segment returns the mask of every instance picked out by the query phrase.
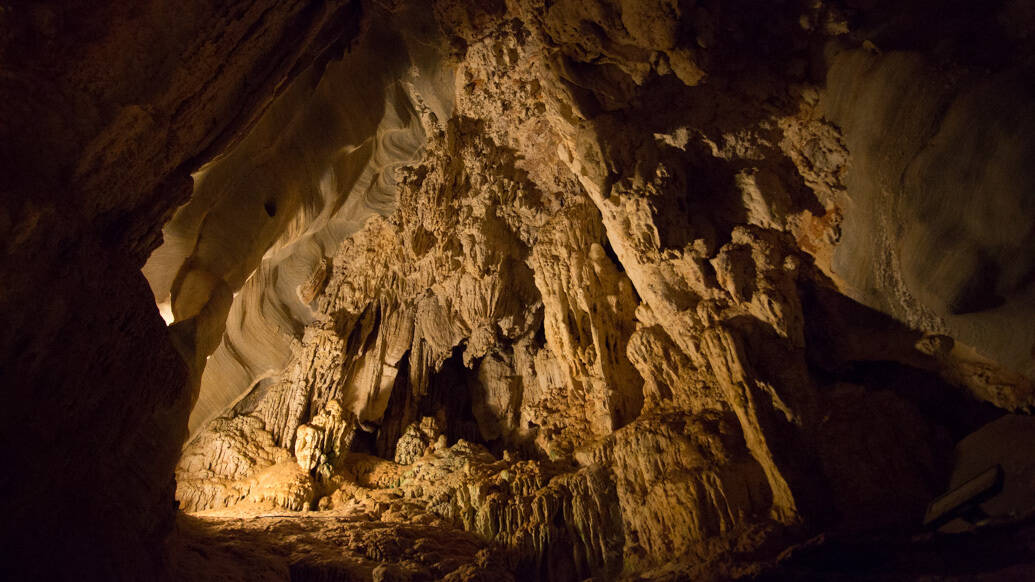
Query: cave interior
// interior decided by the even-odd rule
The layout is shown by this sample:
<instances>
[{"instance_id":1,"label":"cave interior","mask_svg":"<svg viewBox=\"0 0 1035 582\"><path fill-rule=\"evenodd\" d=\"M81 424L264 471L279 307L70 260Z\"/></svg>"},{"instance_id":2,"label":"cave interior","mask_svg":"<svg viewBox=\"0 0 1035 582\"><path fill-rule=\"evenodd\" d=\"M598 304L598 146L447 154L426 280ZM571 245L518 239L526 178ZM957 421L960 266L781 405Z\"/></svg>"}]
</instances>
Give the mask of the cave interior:
<instances>
[{"instance_id":1,"label":"cave interior","mask_svg":"<svg viewBox=\"0 0 1035 582\"><path fill-rule=\"evenodd\" d=\"M0 372L3 377L0 578L11 580L494 580L1035 580L1035 76L1035 1L780 0L237 0L13 2L0 6Z\"/></svg>"}]
</instances>

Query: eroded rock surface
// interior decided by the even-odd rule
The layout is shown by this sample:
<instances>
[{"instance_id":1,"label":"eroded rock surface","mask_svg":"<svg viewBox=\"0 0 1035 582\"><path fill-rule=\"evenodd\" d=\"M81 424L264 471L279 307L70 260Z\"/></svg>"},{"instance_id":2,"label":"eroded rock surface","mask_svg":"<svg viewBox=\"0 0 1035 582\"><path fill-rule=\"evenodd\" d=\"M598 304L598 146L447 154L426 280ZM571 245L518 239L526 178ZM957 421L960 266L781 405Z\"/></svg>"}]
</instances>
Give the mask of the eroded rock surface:
<instances>
[{"instance_id":1,"label":"eroded rock surface","mask_svg":"<svg viewBox=\"0 0 1035 582\"><path fill-rule=\"evenodd\" d=\"M541 2L518 0L491 5L436 2L435 22L453 52L450 114L424 117L422 153L398 168L395 210L369 220L322 261L307 290L314 314L291 348L290 362L225 413L238 422L261 422L277 446L291 451L317 485L309 511L347 512L387 522L435 524L467 530L510 551L519 577L556 580L684 573L700 577L739 577L759 571L761 560L810 530L909 527L946 483L954 441L1005 409L1032 406L1030 357L1013 359L999 347L1007 335L1024 346L1029 330L1010 330L987 342L978 331L1004 315L965 282L910 281L919 271L892 267L902 288L866 283L861 264L899 244L909 232L860 241L859 229L885 229L887 218L861 210L877 194L862 173L872 170L879 179L930 139L927 130L882 119L879 132L859 120L866 106L886 111L891 99L934 115L928 97L856 85L905 73L896 64L939 58L969 75L973 64L905 46L893 58L866 38L868 18L881 15L838 4L691 7L683 3ZM921 229L927 215L904 207L921 203L929 184L916 160L900 195L886 182L882 196L896 199L897 224ZM329 405L353 420L348 446L327 446L324 425ZM981 138L1002 145L995 164L1014 164L1024 146L1009 134ZM1019 170L1002 203L1020 213L1027 174ZM976 165L966 141L942 142L929 156L961 155ZM948 209L929 223L943 236L951 227ZM1028 65L1011 60L1000 65L1007 79ZM951 107L944 121L924 121L957 132ZM201 429L190 450L202 445L217 423ZM1004 236L997 253L1028 235ZM872 157L895 142L893 159ZM954 316L979 312L960 328ZM234 504L193 502L195 510ZM934 88L945 102L956 89ZM1003 309L1030 309L1021 298ZM945 283L942 296L923 291ZM944 280L951 266L932 267Z\"/></svg>"},{"instance_id":2,"label":"eroded rock surface","mask_svg":"<svg viewBox=\"0 0 1035 582\"><path fill-rule=\"evenodd\" d=\"M0 486L12 509L4 534L51 574L37 547L69 520L56 550L100 578L149 579L161 574L157 548L171 527L173 459L189 432L174 478L179 508L221 519L204 526L237 538L205 552L206 534L186 527L168 545L171 576L415 579L739 578L775 569L823 574L809 547L780 555L817 532L909 529L949 483L955 443L1007 411L1027 415L1035 401L1032 157L1033 10L1022 0L976 3L822 2L531 0L403 2L262 3L60 9L44 5L1 9L0 154L13 169L3 187L0 354L13 387L0 426L16 457ZM41 498L47 519L28 520ZM254 557L253 577L237 562Z\"/></svg>"}]
</instances>

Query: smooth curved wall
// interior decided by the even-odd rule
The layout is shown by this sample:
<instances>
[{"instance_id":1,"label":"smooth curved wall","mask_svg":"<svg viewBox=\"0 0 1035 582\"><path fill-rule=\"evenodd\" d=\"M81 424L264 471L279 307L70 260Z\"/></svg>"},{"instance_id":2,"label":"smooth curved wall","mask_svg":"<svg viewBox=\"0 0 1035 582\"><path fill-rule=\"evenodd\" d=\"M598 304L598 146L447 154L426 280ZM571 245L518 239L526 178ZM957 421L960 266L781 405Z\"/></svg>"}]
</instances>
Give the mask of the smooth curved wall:
<instances>
[{"instance_id":1,"label":"smooth curved wall","mask_svg":"<svg viewBox=\"0 0 1035 582\"><path fill-rule=\"evenodd\" d=\"M199 393L190 420L191 432L228 408L260 380L281 370L289 360L291 342L314 317L310 305L328 273L330 258L343 240L358 230L370 216L390 214L396 206L398 169L416 159L425 138L421 115L451 116L452 73L443 67L436 25L410 7L395 13L374 13L371 26L354 50L321 71L308 71L282 95L246 137L230 151L203 167L195 176L194 196L164 227L165 243L153 253L144 269L158 304L171 306L172 328L188 328L184 342L192 345L201 372Z\"/></svg>"},{"instance_id":2,"label":"smooth curved wall","mask_svg":"<svg viewBox=\"0 0 1035 582\"><path fill-rule=\"evenodd\" d=\"M1035 113L1032 109L1031 67L1014 67L996 72L973 72L950 79L930 60L914 52L877 53L859 48L833 56L823 103L826 116L840 127L853 160L846 178L841 241L834 254L833 271L846 283L845 290L856 299L921 330L948 335L974 349L979 356L998 362L1030 379L1035 378L1035 275L1035 140Z\"/></svg>"}]
</instances>

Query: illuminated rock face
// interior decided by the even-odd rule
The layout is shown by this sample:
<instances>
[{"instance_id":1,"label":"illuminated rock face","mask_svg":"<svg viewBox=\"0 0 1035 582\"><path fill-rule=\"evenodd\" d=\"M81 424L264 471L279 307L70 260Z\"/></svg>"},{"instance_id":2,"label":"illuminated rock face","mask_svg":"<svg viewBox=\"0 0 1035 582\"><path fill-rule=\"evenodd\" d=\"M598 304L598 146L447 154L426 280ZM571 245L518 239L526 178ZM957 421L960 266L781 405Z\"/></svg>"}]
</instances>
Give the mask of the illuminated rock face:
<instances>
[{"instance_id":1,"label":"illuminated rock face","mask_svg":"<svg viewBox=\"0 0 1035 582\"><path fill-rule=\"evenodd\" d=\"M224 414L199 428L178 471L181 501L189 509L251 508L249 494L287 450L314 481L310 509L396 521L435 522L474 532L513 551L520 576L554 579L710 568L729 574L798 533L826 527L901 527L914 523L946 483L954 441L1003 410L1032 406L1031 329L1000 324L1033 308L1027 241L1035 210L1028 202L1031 117L972 110L986 91L1007 102L1024 103L1013 62L982 82L944 85L920 74L948 57L914 48L886 55L876 48L917 15L904 12L884 36L861 43L866 14L824 5L800 9L690 9L677 3L520 2L482 9L443 1L420 44L399 36L411 62L441 59L419 72L388 63L377 70L403 79L409 106L378 121L408 139L380 164L360 159L334 175L381 171L387 185L373 192L363 184L331 190L343 227L312 253L295 244L320 225L301 210L235 299L222 343L205 370L195 421ZM285 97L284 109L347 107L358 96L333 80L379 54L362 46L384 41L378 29L413 24L404 11L377 24L348 59L329 67L308 104ZM231 422L256 424L264 447L244 473L232 460L256 441L226 445ZM986 192L1003 227L981 222L965 190ZM243 180L234 151L199 179L199 197L217 170ZM340 126L323 124L334 143L350 143L362 120L345 117ZM279 185L304 167L288 159L272 184ZM289 279L264 275L297 264L300 251L307 262ZM952 189L937 168L960 156ZM966 132L970 118L996 129L975 138ZM266 308L304 302L305 306L272 319ZM283 493L271 505L296 509L300 496ZM240 268L232 244L211 253ZM255 356L248 342L269 342L270 357ZM174 281L171 305L193 298ZM262 222L259 190L243 188ZM170 233L200 200L197 196L166 229ZM227 208L236 208L235 188L221 189ZM212 229L257 227L212 219ZM272 243L248 238L254 257ZM196 259L187 258L177 278L190 277ZM309 152L310 134L302 130L293 139ZM943 242L957 259L934 258ZM973 74L967 62L954 61L958 75ZM931 211L935 185L947 193ZM293 473L282 488L298 491ZM418 84L426 76L451 82Z\"/></svg>"},{"instance_id":2,"label":"illuminated rock face","mask_svg":"<svg viewBox=\"0 0 1035 582\"><path fill-rule=\"evenodd\" d=\"M344 239L357 231L370 216L389 214L395 207L398 168L416 160L425 138L422 117L450 117L452 80L433 44L437 39L422 38L419 33L429 25L417 10L408 10L389 16L378 13L368 16L373 23L356 49L321 70L310 70L272 104L269 111L239 143L196 173L194 194L163 229L164 244L153 253L144 269L159 304L170 304L173 332L193 349L197 374L201 372L199 396L190 420L191 431L224 410L251 387L285 367L292 339L317 317L310 306L325 285L331 257Z\"/></svg>"},{"instance_id":3,"label":"illuminated rock face","mask_svg":"<svg viewBox=\"0 0 1035 582\"><path fill-rule=\"evenodd\" d=\"M1025 411L1035 403L1032 168L1031 15L1023 1L931 11L880 2L785 3L580 1L438 2L249 6L231 14L198 5L175 15L150 4L134 15L103 7L77 29L72 15L16 11L3 62L39 34L82 60L63 68L36 54L20 71L36 93L0 80L14 129L2 152L20 166L5 192L5 281L0 306L10 322L1 335L5 367L18 371L2 425L6 442L24 443L1 491L27 532L3 530L26 553L72 520L60 547L101 578L152 579L163 567L157 551L173 516L172 482L180 509L208 516L309 515L290 525L262 520L301 545L274 548L268 534L224 522L213 530L255 542L257 561L243 565L233 542L207 559L187 530L171 540L166 564L179 575L250 579L249 567L269 563L268 577L422 577L574 580L628 576L736 577L751 574L794 542L823 529L910 528L949 482L954 443L1006 410ZM155 53L140 64L113 57L141 45L136 29ZM33 70L72 70L49 81ZM35 93L54 96L54 104L32 105Z\"/></svg>"}]
</instances>

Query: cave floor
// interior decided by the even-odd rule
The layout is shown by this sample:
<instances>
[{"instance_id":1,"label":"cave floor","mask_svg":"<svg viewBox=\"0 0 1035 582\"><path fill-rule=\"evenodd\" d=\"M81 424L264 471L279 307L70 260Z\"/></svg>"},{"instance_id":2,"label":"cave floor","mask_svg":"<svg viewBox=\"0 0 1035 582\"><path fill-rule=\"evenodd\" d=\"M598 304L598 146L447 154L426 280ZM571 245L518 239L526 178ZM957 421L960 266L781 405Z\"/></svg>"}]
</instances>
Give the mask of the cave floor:
<instances>
[{"instance_id":1,"label":"cave floor","mask_svg":"<svg viewBox=\"0 0 1035 582\"><path fill-rule=\"evenodd\" d=\"M178 580L248 580L252 581L315 580L513 580L502 553L477 536L454 528L435 525L380 520L363 514L348 514L333 511L250 515L243 511L224 510L203 515L179 514L175 532L168 543L171 574Z\"/></svg>"},{"instance_id":2,"label":"cave floor","mask_svg":"<svg viewBox=\"0 0 1035 582\"><path fill-rule=\"evenodd\" d=\"M491 580L498 582L513 580L513 555L475 535L442 523L415 523L410 516L385 512L378 516L363 512L336 510L313 512L264 512L255 507L217 510L178 516L175 532L167 544L171 575L175 580L280 581L326 580L365 581L410 580ZM786 550L775 563L761 565L745 578L761 580L958 580L1017 581L1035 579L1035 515L956 534L855 536L821 535ZM681 580L703 579L699 570L693 575L663 567L647 578L634 579Z\"/></svg>"},{"instance_id":3,"label":"cave floor","mask_svg":"<svg viewBox=\"0 0 1035 582\"><path fill-rule=\"evenodd\" d=\"M500 460L469 444L458 443L452 447L430 450L411 465L403 466L368 455L350 454L332 494L302 505L314 509L298 511L284 509L290 488L278 486L224 508L179 514L175 534L169 540L170 571L176 580L506 580L582 580L587 578L561 563L573 557L561 538L550 536L540 539L531 534L548 531L553 518L539 522L528 492L539 492L559 468L511 458ZM626 572L627 580L718 580L741 579L790 580L1035 580L1035 513L1025 517L988 520L978 528L963 524L957 534L938 534L884 527L880 530L828 532L807 540L775 537L757 551L733 556L719 550L709 555L683 556L676 562L649 564L650 571ZM506 529L499 526L510 507L522 509ZM571 499L553 499L550 507L571 507ZM612 574L592 580L615 579Z\"/></svg>"}]
</instances>

